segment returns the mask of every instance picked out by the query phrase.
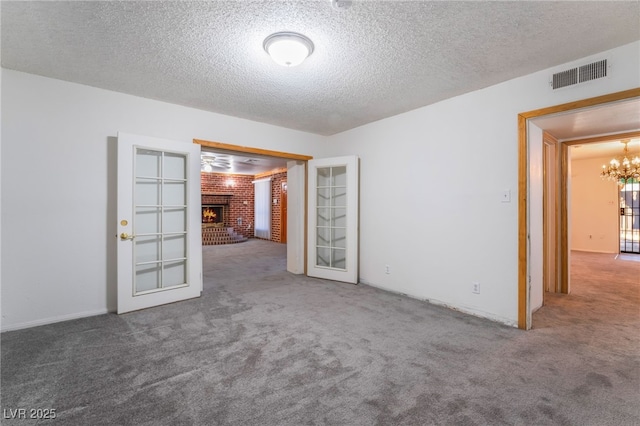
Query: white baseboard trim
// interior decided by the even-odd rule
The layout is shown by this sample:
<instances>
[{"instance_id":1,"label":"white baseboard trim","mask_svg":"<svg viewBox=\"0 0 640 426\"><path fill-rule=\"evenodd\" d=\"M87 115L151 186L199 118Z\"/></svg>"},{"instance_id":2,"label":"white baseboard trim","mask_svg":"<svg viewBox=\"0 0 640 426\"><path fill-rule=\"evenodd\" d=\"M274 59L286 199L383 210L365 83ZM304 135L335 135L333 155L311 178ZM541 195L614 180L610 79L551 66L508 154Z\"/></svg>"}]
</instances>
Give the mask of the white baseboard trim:
<instances>
[{"instance_id":1,"label":"white baseboard trim","mask_svg":"<svg viewBox=\"0 0 640 426\"><path fill-rule=\"evenodd\" d=\"M435 299L431 299L420 297L386 288L360 279L359 283L385 291L392 293L402 295L417 300L426 302L434 305L443 307L477 317L486 319L512 327L518 327L517 320L513 320L495 315L490 313L467 307L461 306L455 306Z\"/></svg>"},{"instance_id":2,"label":"white baseboard trim","mask_svg":"<svg viewBox=\"0 0 640 426\"><path fill-rule=\"evenodd\" d=\"M80 312L72 314L64 315L20 323L6 326L2 325L0 328L0 332L5 332L18 330L61 322L70 320L106 314L110 311L107 309L100 309L102 310Z\"/></svg>"}]
</instances>

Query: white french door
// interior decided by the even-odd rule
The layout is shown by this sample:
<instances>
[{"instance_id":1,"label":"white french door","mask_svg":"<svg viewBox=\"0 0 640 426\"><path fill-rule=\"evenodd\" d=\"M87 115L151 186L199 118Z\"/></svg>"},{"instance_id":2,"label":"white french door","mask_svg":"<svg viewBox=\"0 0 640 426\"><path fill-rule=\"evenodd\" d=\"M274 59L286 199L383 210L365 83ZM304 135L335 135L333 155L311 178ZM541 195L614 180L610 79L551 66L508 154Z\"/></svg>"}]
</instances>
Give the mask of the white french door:
<instances>
[{"instance_id":1,"label":"white french door","mask_svg":"<svg viewBox=\"0 0 640 426\"><path fill-rule=\"evenodd\" d=\"M341 157L313 160L308 161L308 240L307 275L316 277L357 284L358 277L358 158L354 156Z\"/></svg>"},{"instance_id":2,"label":"white french door","mask_svg":"<svg viewBox=\"0 0 640 426\"><path fill-rule=\"evenodd\" d=\"M117 310L118 314L201 296L202 288L202 269L200 193L200 145L122 133L118 133L117 210L118 218L117 268Z\"/></svg>"}]
</instances>

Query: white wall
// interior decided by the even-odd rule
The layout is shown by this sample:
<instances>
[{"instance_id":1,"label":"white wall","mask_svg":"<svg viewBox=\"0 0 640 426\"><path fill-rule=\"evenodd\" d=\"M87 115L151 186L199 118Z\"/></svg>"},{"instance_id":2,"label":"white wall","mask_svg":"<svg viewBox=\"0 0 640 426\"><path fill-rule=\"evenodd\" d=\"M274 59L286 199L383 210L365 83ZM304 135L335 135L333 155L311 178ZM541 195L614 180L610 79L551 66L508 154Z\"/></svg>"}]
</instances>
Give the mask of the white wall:
<instances>
[{"instance_id":1,"label":"white wall","mask_svg":"<svg viewBox=\"0 0 640 426\"><path fill-rule=\"evenodd\" d=\"M572 191L570 201L572 208L571 213L572 231L570 237L570 246L572 250L577 250L608 253L619 253L619 208L617 183L600 178L601 165L610 163L611 157L603 157L577 160L571 159L572 173L571 171Z\"/></svg>"},{"instance_id":2,"label":"white wall","mask_svg":"<svg viewBox=\"0 0 640 426\"><path fill-rule=\"evenodd\" d=\"M2 228L2 329L7 330L115 310L116 177L115 136L121 131L189 142L195 138L316 156L322 146L323 137L184 107L3 69L2 82Z\"/></svg>"},{"instance_id":3,"label":"white wall","mask_svg":"<svg viewBox=\"0 0 640 426\"><path fill-rule=\"evenodd\" d=\"M115 134L120 131L186 141L197 138L317 156L357 154L361 157L360 276L363 282L515 325L517 318L517 113L640 86L640 41L605 53L615 68L612 77L553 93L547 88L549 74L565 67L536 73L380 121L327 138L169 104L12 71L3 70L1 95L2 103L2 330L11 329L104 312L115 307ZM389 216L379 205L396 206L399 214ZM471 293L471 281L481 282L481 295ZM511 190L512 203L501 203L503 190ZM385 264L390 265L392 274L384 274Z\"/></svg>"},{"instance_id":4,"label":"white wall","mask_svg":"<svg viewBox=\"0 0 640 426\"><path fill-rule=\"evenodd\" d=\"M2 121L0 118L0 214L3 210L2 209L2 154L1 156L2 148ZM0 320L2 317L2 244L0 244ZM2 107L1 109L2 101L2 80L3 70L4 69L0 68L0 117L2 117ZM2 240L2 222L0 219L0 243Z\"/></svg>"},{"instance_id":5,"label":"white wall","mask_svg":"<svg viewBox=\"0 0 640 426\"><path fill-rule=\"evenodd\" d=\"M636 42L574 63L580 65L606 55L614 66L612 77L553 92L548 87L549 74L564 69L566 65L526 76L367 125L330 137L331 151L333 155L356 154L361 158L360 278L362 282L438 303L514 325L517 321L517 244L518 240L517 207L518 158L517 113L634 88L640 87L640 43ZM511 190L512 203L501 203L502 190ZM473 281L481 282L481 295L473 294L470 287ZM394 207L396 213L389 214L381 205ZM384 274L384 264L390 265L392 274ZM541 205L542 201L531 199L529 203Z\"/></svg>"}]
</instances>

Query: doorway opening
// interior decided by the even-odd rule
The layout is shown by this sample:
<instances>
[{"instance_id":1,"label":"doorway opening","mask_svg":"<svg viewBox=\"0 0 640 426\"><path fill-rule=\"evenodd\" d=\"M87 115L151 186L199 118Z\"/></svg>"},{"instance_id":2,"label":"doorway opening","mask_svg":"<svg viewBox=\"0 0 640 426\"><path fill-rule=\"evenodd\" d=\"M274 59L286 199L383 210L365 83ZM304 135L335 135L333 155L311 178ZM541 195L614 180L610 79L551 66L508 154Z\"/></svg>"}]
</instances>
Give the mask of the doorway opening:
<instances>
[{"instance_id":1,"label":"doorway opening","mask_svg":"<svg viewBox=\"0 0 640 426\"><path fill-rule=\"evenodd\" d=\"M634 158L640 155L640 131L626 133L627 138L622 138L617 135L610 135L601 140L597 137L591 138L584 144L581 139L566 142L570 147L572 202L578 204L578 211L572 209L573 220L571 245L574 250L611 253L623 253L640 254L640 201L638 179L628 178L621 181L609 176L605 170L613 163L621 161L623 156ZM630 149L628 154L624 154L621 142ZM588 211L580 216L580 209ZM588 228L585 223L585 219L589 219Z\"/></svg>"},{"instance_id":2,"label":"doorway opening","mask_svg":"<svg viewBox=\"0 0 640 426\"><path fill-rule=\"evenodd\" d=\"M636 99L640 98L640 88L625 91L527 112L518 115L519 143L519 150L518 221L519 225L518 242L518 327L522 329L530 329L532 324L532 307L531 300L532 276L542 277L542 269L536 270L543 265L542 259L532 261L533 257L538 255L532 248L535 244L542 246L542 229L534 235L531 228L530 205L541 202L543 190L539 190L539 199L530 199L532 186L538 185L540 189L543 185L541 175L532 179L530 167L530 150L533 145L530 139L530 120L600 106L612 105L621 101ZM566 195L567 191L566 178L561 178L560 189L561 195L557 208L560 215L559 243L560 247L560 258L558 262L559 276L568 283L569 277L569 263L567 211ZM566 162L567 157L566 144L561 144L563 153L558 161ZM631 121L637 131L637 109ZM596 134L614 133L618 129L591 133ZM566 176L566 166L562 175ZM617 137L625 137L618 133ZM542 220L540 220L540 228L542 228ZM541 249L538 256L542 257ZM539 285L542 286L542 278ZM540 136L540 147L542 141Z\"/></svg>"},{"instance_id":3,"label":"doorway opening","mask_svg":"<svg viewBox=\"0 0 640 426\"><path fill-rule=\"evenodd\" d=\"M270 244L285 245L284 249L275 252L285 252L286 271L298 274L305 273L306 197L306 163L312 156L234 145L217 142L194 139L194 143L200 145L203 153L202 178L202 205L208 204L208 201L224 201L226 225L244 238L253 240L261 239ZM259 226L261 232L256 235L256 228L255 187L254 183L260 181L270 181L271 191L266 200L270 207L269 229L267 233L263 232L263 227Z\"/></svg>"}]
</instances>

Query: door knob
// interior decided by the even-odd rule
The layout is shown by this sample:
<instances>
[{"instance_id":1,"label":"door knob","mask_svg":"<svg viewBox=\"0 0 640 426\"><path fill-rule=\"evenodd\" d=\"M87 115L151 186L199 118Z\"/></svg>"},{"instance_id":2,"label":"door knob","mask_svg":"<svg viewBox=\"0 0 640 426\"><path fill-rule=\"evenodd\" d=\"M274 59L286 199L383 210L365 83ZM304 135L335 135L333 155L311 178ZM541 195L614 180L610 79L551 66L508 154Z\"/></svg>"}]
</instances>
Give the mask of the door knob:
<instances>
[{"instance_id":1,"label":"door knob","mask_svg":"<svg viewBox=\"0 0 640 426\"><path fill-rule=\"evenodd\" d=\"M131 240L135 237L134 235L130 235L126 233L121 233L120 235L120 239L123 240Z\"/></svg>"}]
</instances>

